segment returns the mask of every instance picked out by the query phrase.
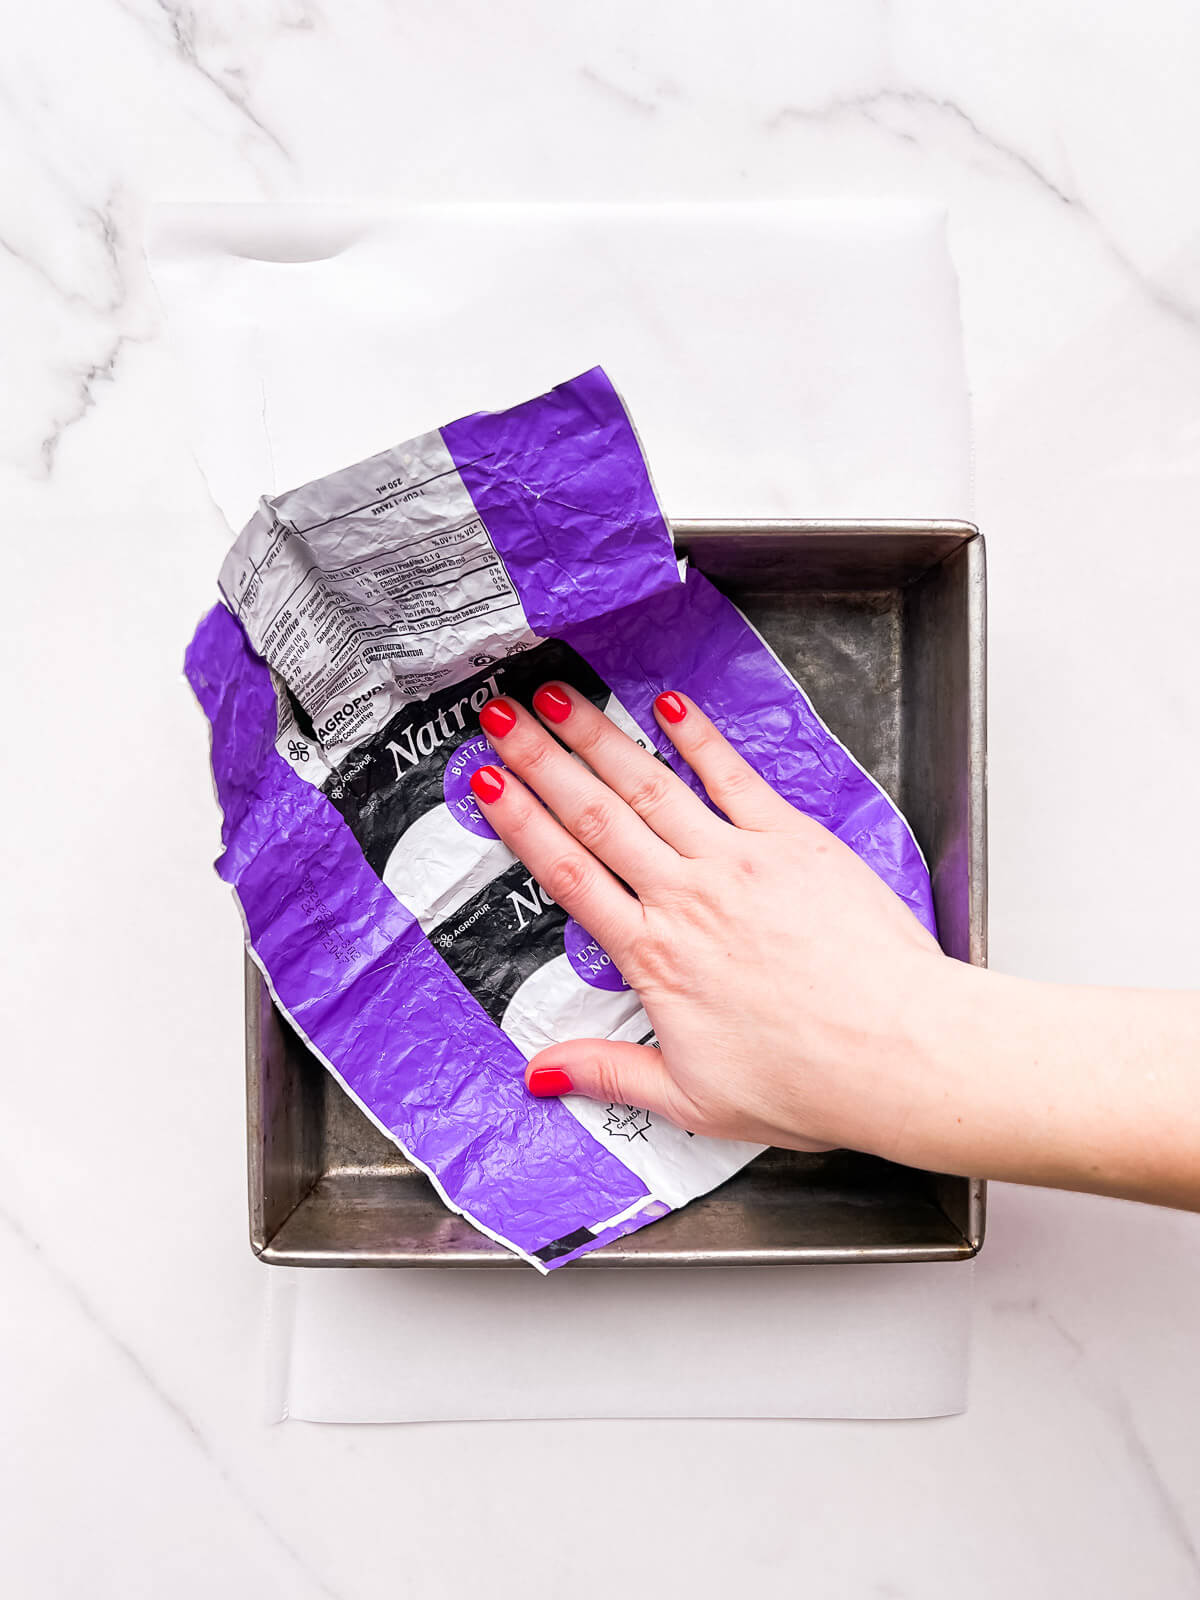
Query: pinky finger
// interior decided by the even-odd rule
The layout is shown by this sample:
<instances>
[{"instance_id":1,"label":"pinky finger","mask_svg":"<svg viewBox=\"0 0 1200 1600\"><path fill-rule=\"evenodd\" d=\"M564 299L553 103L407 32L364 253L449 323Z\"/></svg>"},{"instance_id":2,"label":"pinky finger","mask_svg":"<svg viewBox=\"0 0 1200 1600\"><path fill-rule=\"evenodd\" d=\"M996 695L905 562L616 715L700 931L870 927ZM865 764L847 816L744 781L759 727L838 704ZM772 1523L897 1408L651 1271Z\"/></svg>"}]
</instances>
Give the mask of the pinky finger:
<instances>
[{"instance_id":1,"label":"pinky finger","mask_svg":"<svg viewBox=\"0 0 1200 1600\"><path fill-rule=\"evenodd\" d=\"M672 690L658 696L653 705L660 724L680 754L700 779L710 799L736 827L754 830L795 829L801 817L730 744L692 699Z\"/></svg>"}]
</instances>

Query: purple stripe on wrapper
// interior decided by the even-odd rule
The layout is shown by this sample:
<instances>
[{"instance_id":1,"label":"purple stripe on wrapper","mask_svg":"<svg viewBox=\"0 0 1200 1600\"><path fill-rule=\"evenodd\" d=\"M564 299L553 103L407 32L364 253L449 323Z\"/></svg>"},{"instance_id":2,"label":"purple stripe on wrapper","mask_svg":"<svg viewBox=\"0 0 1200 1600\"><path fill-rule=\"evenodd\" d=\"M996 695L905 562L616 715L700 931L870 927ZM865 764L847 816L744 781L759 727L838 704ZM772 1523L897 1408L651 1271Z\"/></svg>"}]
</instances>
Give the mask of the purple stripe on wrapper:
<instances>
[{"instance_id":1,"label":"purple stripe on wrapper","mask_svg":"<svg viewBox=\"0 0 1200 1600\"><path fill-rule=\"evenodd\" d=\"M787 800L842 839L908 904L924 927L937 936L928 870L907 824L888 797L824 726L800 687L766 647L740 612L695 569L690 569L685 584L653 596L636 607L569 627L562 635L607 682L640 725L655 736L657 747L700 795L704 791L656 724L652 702L661 691L681 688L701 706L731 743Z\"/></svg>"},{"instance_id":2,"label":"purple stripe on wrapper","mask_svg":"<svg viewBox=\"0 0 1200 1600\"><path fill-rule=\"evenodd\" d=\"M531 1256L596 1219L617 1215L648 1194L645 1184L599 1146L560 1103L531 1098L523 1083L524 1058L454 976L410 915L368 866L351 832L326 796L297 777L274 749L275 697L265 665L251 652L242 628L220 605L203 620L187 654L186 673L213 727L213 769L225 817L220 872L238 891L250 941L286 1014L379 1124L436 1180L452 1204L484 1230Z\"/></svg>"},{"instance_id":3,"label":"purple stripe on wrapper","mask_svg":"<svg viewBox=\"0 0 1200 1600\"><path fill-rule=\"evenodd\" d=\"M604 371L597 367L531 401L499 413L476 413L441 428L440 433L521 597L531 629L544 636L557 636L569 622L633 604L665 587L679 588L677 566L667 525L658 506L637 438L619 396Z\"/></svg>"}]
</instances>

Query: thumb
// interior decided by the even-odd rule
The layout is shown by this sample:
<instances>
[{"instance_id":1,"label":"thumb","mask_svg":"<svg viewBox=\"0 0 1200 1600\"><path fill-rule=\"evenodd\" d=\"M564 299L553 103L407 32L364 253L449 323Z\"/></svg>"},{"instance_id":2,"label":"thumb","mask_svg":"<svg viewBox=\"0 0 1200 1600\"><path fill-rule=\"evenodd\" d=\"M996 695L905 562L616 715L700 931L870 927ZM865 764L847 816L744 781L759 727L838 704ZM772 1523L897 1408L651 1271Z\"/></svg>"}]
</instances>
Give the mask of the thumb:
<instances>
[{"instance_id":1,"label":"thumb","mask_svg":"<svg viewBox=\"0 0 1200 1600\"><path fill-rule=\"evenodd\" d=\"M578 1039L552 1046L534 1056L528 1063L525 1076L528 1089L535 1096L546 1097L576 1092L598 1101L632 1105L673 1119L669 1105L678 1098L657 1048L624 1042L596 1039Z\"/></svg>"}]
</instances>

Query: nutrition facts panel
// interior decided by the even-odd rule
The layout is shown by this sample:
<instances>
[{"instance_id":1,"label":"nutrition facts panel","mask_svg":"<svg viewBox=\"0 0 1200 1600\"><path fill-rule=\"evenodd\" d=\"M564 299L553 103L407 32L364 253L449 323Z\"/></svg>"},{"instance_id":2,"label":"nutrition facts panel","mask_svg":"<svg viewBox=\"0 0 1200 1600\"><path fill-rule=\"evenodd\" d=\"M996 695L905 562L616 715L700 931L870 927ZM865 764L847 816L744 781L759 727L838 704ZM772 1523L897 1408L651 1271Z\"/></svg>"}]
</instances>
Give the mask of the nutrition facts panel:
<instances>
[{"instance_id":1,"label":"nutrition facts panel","mask_svg":"<svg viewBox=\"0 0 1200 1600\"><path fill-rule=\"evenodd\" d=\"M531 639L519 595L443 443L436 432L264 504L232 549L221 574L222 592L261 655L282 678L311 719L318 741L334 754L373 732L401 704L428 694Z\"/></svg>"}]
</instances>

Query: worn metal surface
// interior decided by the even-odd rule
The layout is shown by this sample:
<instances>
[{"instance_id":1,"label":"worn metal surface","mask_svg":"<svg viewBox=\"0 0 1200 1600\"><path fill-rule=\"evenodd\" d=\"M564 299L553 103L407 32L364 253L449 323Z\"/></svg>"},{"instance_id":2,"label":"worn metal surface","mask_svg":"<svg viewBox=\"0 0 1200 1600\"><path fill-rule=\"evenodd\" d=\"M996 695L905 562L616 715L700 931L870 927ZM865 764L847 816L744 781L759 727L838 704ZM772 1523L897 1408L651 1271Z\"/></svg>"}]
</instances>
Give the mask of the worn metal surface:
<instances>
[{"instance_id":1,"label":"worn metal surface","mask_svg":"<svg viewBox=\"0 0 1200 1600\"><path fill-rule=\"evenodd\" d=\"M983 539L963 523L738 522L674 524L678 546L740 606L804 687L827 724L896 799L912 824L929 863L943 944L958 959L986 962L985 581ZM264 1261L297 1265L519 1266L520 1261L445 1209L426 1180L360 1112L278 1015L257 969L247 961L247 1074L251 1242ZM676 1266L961 1259L976 1253L984 1235L984 1186L975 1180L924 1173L846 1151L817 1156L770 1150L717 1190L682 1211L562 1270Z\"/></svg>"}]
</instances>

